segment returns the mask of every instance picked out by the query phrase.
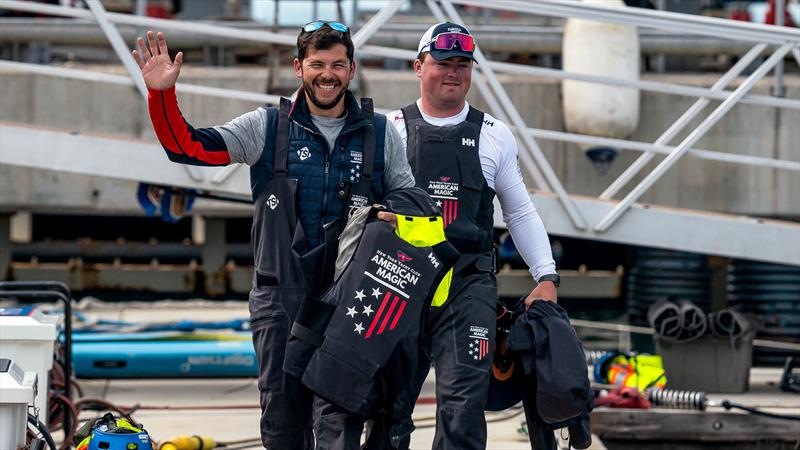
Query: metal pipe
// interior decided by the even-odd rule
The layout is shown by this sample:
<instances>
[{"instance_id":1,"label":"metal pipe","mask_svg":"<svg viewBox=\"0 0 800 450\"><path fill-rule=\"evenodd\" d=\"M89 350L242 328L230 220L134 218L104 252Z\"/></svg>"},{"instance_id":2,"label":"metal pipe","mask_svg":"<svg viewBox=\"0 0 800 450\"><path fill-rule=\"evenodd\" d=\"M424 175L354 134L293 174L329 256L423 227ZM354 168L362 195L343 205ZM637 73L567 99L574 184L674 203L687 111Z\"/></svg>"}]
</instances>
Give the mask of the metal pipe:
<instances>
[{"instance_id":1,"label":"metal pipe","mask_svg":"<svg viewBox=\"0 0 800 450\"><path fill-rule=\"evenodd\" d=\"M520 12L530 14L568 18L572 17L639 27L664 29L684 34L698 34L756 43L767 43L775 45L791 44L800 46L800 36L795 29L786 27L774 27L746 22L663 11L648 10L643 8L616 8L564 0L539 0L535 2L514 0L452 0L457 4Z\"/></svg>"},{"instance_id":2,"label":"metal pipe","mask_svg":"<svg viewBox=\"0 0 800 450\"><path fill-rule=\"evenodd\" d=\"M774 89L773 94L777 97L785 97L784 74L784 65L783 60L780 60L774 70ZM784 25L785 6L785 0L776 0L774 4L776 10L775 13L775 25L781 27Z\"/></svg>"},{"instance_id":3,"label":"metal pipe","mask_svg":"<svg viewBox=\"0 0 800 450\"><path fill-rule=\"evenodd\" d=\"M711 101L704 97L699 99L690 107L653 143L658 146L667 144L697 117ZM655 153L647 151L638 158L600 194L599 199L610 199L615 195L653 159ZM720 92L760 55L767 48L766 44L758 44L747 53L712 86L711 91Z\"/></svg>"},{"instance_id":4,"label":"metal pipe","mask_svg":"<svg viewBox=\"0 0 800 450\"><path fill-rule=\"evenodd\" d=\"M107 38L115 52L120 59L143 98L146 102L148 95L147 88L141 75L141 71L138 66L115 26L109 22L105 9L99 0L86 0L86 3L94 15L97 22Z\"/></svg>"},{"instance_id":5,"label":"metal pipe","mask_svg":"<svg viewBox=\"0 0 800 450\"><path fill-rule=\"evenodd\" d=\"M115 259L130 260L157 260L168 259L189 261L193 259L202 261L202 246L175 242L160 242L155 243L128 241L121 243L109 241L79 240L77 241L58 241L36 242L25 244L12 244L12 254L15 260L24 261L36 258L40 260L65 260L72 258L111 260ZM225 243L225 253L227 258L237 258L241 259L252 258L252 250L249 244Z\"/></svg>"},{"instance_id":6,"label":"metal pipe","mask_svg":"<svg viewBox=\"0 0 800 450\"><path fill-rule=\"evenodd\" d=\"M512 74L536 76L591 82L629 88L636 88L647 91L669 94L697 97L706 97L717 100L725 100L733 91L724 90L715 92L708 88L644 80L626 80L602 76L565 72L561 70L517 64L498 62L492 62L491 66L501 72ZM800 103L795 99L782 99L769 96L750 94L741 99L740 103L754 104L800 110Z\"/></svg>"},{"instance_id":7,"label":"metal pipe","mask_svg":"<svg viewBox=\"0 0 800 450\"><path fill-rule=\"evenodd\" d=\"M583 74L567 73L560 70L516 64L496 62L489 62L489 66L496 71L506 73L550 77L560 79L567 79L636 88L648 91L698 97L702 96L723 101L731 92L727 91L716 93L707 88L687 86L643 80L626 80ZM273 43L294 46L296 38L290 35L251 30L241 30L230 27L198 23L184 23L169 20L149 18L135 18L134 16L110 13L108 19L122 23L135 23L135 25L168 30L182 31L194 34L203 33L212 35L224 42L234 43L242 40L259 43ZM44 12L92 19L87 11L74 8L65 8L8 0L0 0L0 7L11 5L21 10L36 12ZM405 60L413 60L416 56L416 51L372 45L364 45L360 50L360 54ZM751 104L780 107L800 110L800 103L793 99L783 99L760 95L748 95L740 102Z\"/></svg>"},{"instance_id":8,"label":"metal pipe","mask_svg":"<svg viewBox=\"0 0 800 450\"><path fill-rule=\"evenodd\" d=\"M0 42L31 41L44 41L56 44L91 45L105 45L107 41L94 22L81 19L39 18L0 18L0 25L3 29ZM468 24L472 32L480 37L482 48L488 52L507 52L549 54L561 54L563 27L530 27L518 25L487 26ZM719 39L706 36L673 35L659 30L640 30L641 54L710 55L740 55L752 46L748 43ZM413 50L427 25L387 23L369 40L376 45ZM200 49L209 43L205 36L181 31L173 31L169 36L170 44L185 49ZM213 44L227 47L235 46L241 49L264 49L260 42L246 42L236 38L218 37ZM263 25L251 22L221 22L226 27L242 30L263 29ZM141 34L137 27L121 24L118 28L125 41L129 42ZM297 31L295 27L282 27L272 32L288 35Z\"/></svg>"},{"instance_id":9,"label":"metal pipe","mask_svg":"<svg viewBox=\"0 0 800 450\"><path fill-rule=\"evenodd\" d=\"M570 323L575 327L579 327L604 330L616 331L622 333L632 333L652 335L655 334L655 330L648 327L635 326L623 324L600 322L576 319L570 319ZM762 339L753 339L753 346L758 347L781 349L796 351L800 351L800 344Z\"/></svg>"},{"instance_id":10,"label":"metal pipe","mask_svg":"<svg viewBox=\"0 0 800 450\"><path fill-rule=\"evenodd\" d=\"M405 0L393 0L392 2L384 7L376 14L371 17L355 34L352 39L354 47L357 49L361 47L396 13L403 4Z\"/></svg>"},{"instance_id":11,"label":"metal pipe","mask_svg":"<svg viewBox=\"0 0 800 450\"><path fill-rule=\"evenodd\" d=\"M491 112L500 120L506 123L510 123L507 115L493 94L484 77L483 73L473 67L474 81L483 98L487 103ZM546 179L537 166L531 159L525 150L526 143L522 142L519 154L523 155L520 159L520 166L532 177L535 184L539 189L546 191L553 191ZM447 20L447 17L435 1L431 0L426 0L427 4L437 21L440 22Z\"/></svg>"},{"instance_id":12,"label":"metal pipe","mask_svg":"<svg viewBox=\"0 0 800 450\"><path fill-rule=\"evenodd\" d=\"M147 2L147 0L136 0L135 9L135 14L139 16L145 16L146 12Z\"/></svg>"},{"instance_id":13,"label":"metal pipe","mask_svg":"<svg viewBox=\"0 0 800 450\"><path fill-rule=\"evenodd\" d=\"M667 171L685 154L687 150L703 136L708 129L719 121L738 101L748 91L791 50L793 44L785 44L779 48L737 88L735 92L721 104L691 133L651 172L622 200L595 225L594 232L604 232L639 198Z\"/></svg>"},{"instance_id":14,"label":"metal pipe","mask_svg":"<svg viewBox=\"0 0 800 450\"><path fill-rule=\"evenodd\" d=\"M670 153L675 147L644 142L593 136L527 127L526 132L535 138L592 145L604 145L639 151L651 151L664 154ZM97 82L127 85L132 85L131 79L125 76L68 68L0 60L0 70L12 69L31 73ZM800 163L792 161L737 154L732 154L716 151L693 148L687 151L690 156L702 159L797 171L800 170ZM175 86L178 92L204 95L229 99L236 99L278 105L280 96L198 85L179 83ZM216 184L220 184L227 180L242 165L236 164L221 169L212 176L211 181ZM507 118L492 96L486 98L492 111L498 119L507 122ZM486 84L481 75L476 75L474 82ZM386 109L376 108L376 111L386 113ZM541 190L551 191L548 187Z\"/></svg>"},{"instance_id":15,"label":"metal pipe","mask_svg":"<svg viewBox=\"0 0 800 450\"><path fill-rule=\"evenodd\" d=\"M542 139L598 146L607 146L639 151L666 154L671 153L676 147L664 145L656 145L651 143L586 135L533 128L528 128L527 132L534 137ZM687 155L701 159L716 161L787 170L800 171L800 162L737 154L693 148L687 151Z\"/></svg>"},{"instance_id":16,"label":"metal pipe","mask_svg":"<svg viewBox=\"0 0 800 450\"><path fill-rule=\"evenodd\" d=\"M533 139L526 133L519 133L521 138L531 152L535 161L556 194L565 210L569 215L574 227L580 230L586 229L586 222L575 203L566 191L541 150ZM527 128L524 121L492 70L487 63L487 60L477 45L473 54L492 88L509 116L511 123L519 129ZM443 0L441 4L449 16L459 23L463 23L457 11L449 1ZM520 156L525 155L521 151Z\"/></svg>"}]
</instances>

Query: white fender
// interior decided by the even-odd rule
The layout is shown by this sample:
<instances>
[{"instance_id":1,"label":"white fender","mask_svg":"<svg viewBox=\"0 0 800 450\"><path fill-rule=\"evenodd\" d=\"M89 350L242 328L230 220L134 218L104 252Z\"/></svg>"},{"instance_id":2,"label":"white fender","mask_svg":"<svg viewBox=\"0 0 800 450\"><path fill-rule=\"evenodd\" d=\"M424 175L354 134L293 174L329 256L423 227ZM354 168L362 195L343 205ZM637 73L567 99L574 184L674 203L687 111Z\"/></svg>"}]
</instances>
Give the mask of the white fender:
<instances>
[{"instance_id":1,"label":"white fender","mask_svg":"<svg viewBox=\"0 0 800 450\"><path fill-rule=\"evenodd\" d=\"M563 69L568 72L596 75L628 80L638 80L640 67L640 48L638 32L635 27L571 18L566 21L563 39ZM627 138L637 129L639 119L640 97L639 90L607 85L569 80L563 80L563 108L566 129L571 132L613 138ZM605 6L626 7L622 0L583 0L583 2Z\"/></svg>"}]
</instances>

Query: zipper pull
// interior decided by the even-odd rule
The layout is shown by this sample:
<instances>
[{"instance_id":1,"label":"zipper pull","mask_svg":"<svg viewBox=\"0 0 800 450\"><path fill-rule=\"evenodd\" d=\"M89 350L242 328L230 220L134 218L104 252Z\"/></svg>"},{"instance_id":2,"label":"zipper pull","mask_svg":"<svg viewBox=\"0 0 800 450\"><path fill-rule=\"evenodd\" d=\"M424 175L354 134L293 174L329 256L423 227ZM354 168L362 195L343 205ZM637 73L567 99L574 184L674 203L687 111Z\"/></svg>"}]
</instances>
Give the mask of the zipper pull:
<instances>
[{"instance_id":1,"label":"zipper pull","mask_svg":"<svg viewBox=\"0 0 800 450\"><path fill-rule=\"evenodd\" d=\"M324 173L327 175L329 174L330 162L326 160L325 165Z\"/></svg>"}]
</instances>

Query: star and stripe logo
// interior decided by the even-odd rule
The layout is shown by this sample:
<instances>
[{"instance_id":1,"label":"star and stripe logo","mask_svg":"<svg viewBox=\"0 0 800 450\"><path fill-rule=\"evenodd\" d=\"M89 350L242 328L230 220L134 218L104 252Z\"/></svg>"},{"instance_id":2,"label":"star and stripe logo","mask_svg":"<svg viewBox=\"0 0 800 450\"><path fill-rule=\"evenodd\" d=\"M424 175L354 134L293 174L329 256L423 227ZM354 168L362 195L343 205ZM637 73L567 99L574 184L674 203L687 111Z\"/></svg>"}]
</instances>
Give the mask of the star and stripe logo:
<instances>
[{"instance_id":1,"label":"star and stripe logo","mask_svg":"<svg viewBox=\"0 0 800 450\"><path fill-rule=\"evenodd\" d=\"M410 298L407 293L370 273L365 270L364 274L370 282L361 289L355 290L351 306L347 306L345 315L353 321L353 332L366 340L391 331L395 329L402 319Z\"/></svg>"},{"instance_id":2,"label":"star and stripe logo","mask_svg":"<svg viewBox=\"0 0 800 450\"><path fill-rule=\"evenodd\" d=\"M469 330L468 343L468 355L474 360L479 361L485 358L489 353L490 348L489 333L489 329L481 326L472 325Z\"/></svg>"},{"instance_id":3,"label":"star and stripe logo","mask_svg":"<svg viewBox=\"0 0 800 450\"><path fill-rule=\"evenodd\" d=\"M458 216L458 199L454 198L438 197L436 203L442 210L443 224L443 228L447 229L447 226L456 220Z\"/></svg>"},{"instance_id":4,"label":"star and stripe logo","mask_svg":"<svg viewBox=\"0 0 800 450\"><path fill-rule=\"evenodd\" d=\"M488 354L489 348L489 340L486 338L474 338L470 341L468 354L472 356L474 360L481 360Z\"/></svg>"}]
</instances>

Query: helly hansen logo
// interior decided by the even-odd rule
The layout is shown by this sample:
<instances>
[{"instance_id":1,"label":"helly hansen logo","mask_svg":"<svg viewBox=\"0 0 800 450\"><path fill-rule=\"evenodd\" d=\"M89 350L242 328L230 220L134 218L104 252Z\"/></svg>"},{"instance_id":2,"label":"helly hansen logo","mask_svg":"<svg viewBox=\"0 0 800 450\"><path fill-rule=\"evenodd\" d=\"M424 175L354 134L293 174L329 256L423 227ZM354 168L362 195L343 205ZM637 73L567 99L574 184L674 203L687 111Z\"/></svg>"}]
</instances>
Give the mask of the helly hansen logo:
<instances>
[{"instance_id":1,"label":"helly hansen logo","mask_svg":"<svg viewBox=\"0 0 800 450\"><path fill-rule=\"evenodd\" d=\"M432 252L428 254L428 258L434 268L438 268L440 264L433 252Z\"/></svg>"},{"instance_id":2,"label":"helly hansen logo","mask_svg":"<svg viewBox=\"0 0 800 450\"><path fill-rule=\"evenodd\" d=\"M462 138L462 146L475 147L475 139L469 138Z\"/></svg>"},{"instance_id":3,"label":"helly hansen logo","mask_svg":"<svg viewBox=\"0 0 800 450\"><path fill-rule=\"evenodd\" d=\"M303 161L311 157L311 155L310 151L308 147L304 147L298 150L297 151L298 157L299 157L301 161Z\"/></svg>"},{"instance_id":4,"label":"helly hansen logo","mask_svg":"<svg viewBox=\"0 0 800 450\"><path fill-rule=\"evenodd\" d=\"M397 258L398 258L400 262L404 263L408 262L412 260L412 258L401 251L397 251Z\"/></svg>"},{"instance_id":5,"label":"helly hansen logo","mask_svg":"<svg viewBox=\"0 0 800 450\"><path fill-rule=\"evenodd\" d=\"M269 206L271 210L275 210L276 208L279 204L279 199L273 194L271 194L267 201L267 205Z\"/></svg>"}]
</instances>

